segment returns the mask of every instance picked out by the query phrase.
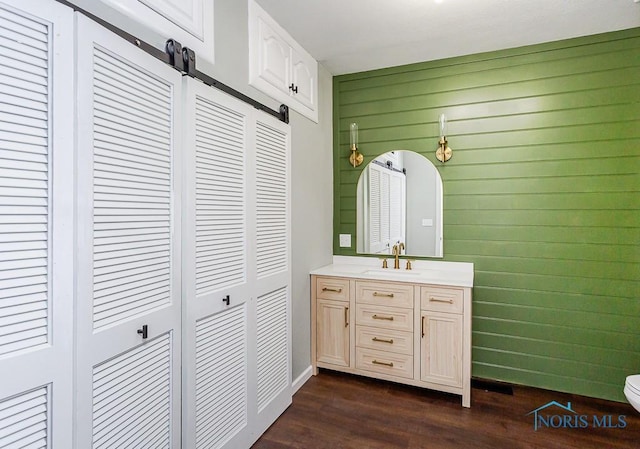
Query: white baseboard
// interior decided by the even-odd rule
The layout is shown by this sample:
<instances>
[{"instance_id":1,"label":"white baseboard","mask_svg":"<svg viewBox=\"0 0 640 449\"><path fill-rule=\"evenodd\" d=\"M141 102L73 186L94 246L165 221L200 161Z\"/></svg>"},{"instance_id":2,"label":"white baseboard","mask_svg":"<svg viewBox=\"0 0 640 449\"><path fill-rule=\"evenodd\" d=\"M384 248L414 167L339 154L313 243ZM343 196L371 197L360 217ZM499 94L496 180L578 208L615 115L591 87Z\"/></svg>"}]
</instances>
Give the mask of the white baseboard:
<instances>
[{"instance_id":1,"label":"white baseboard","mask_svg":"<svg viewBox=\"0 0 640 449\"><path fill-rule=\"evenodd\" d=\"M310 366L302 372L292 383L292 395L296 393L304 384L308 380L311 378L313 372L312 370L312 366Z\"/></svg>"}]
</instances>

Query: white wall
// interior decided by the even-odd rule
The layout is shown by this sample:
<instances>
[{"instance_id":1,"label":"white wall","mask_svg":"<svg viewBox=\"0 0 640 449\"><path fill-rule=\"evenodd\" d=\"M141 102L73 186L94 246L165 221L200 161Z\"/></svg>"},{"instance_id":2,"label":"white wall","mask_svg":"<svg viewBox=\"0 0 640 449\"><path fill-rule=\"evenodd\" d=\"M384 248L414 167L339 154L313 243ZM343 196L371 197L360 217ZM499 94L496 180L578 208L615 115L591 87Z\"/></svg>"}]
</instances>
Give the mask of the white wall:
<instances>
[{"instance_id":1,"label":"white wall","mask_svg":"<svg viewBox=\"0 0 640 449\"><path fill-rule=\"evenodd\" d=\"M333 209L332 126L332 75L320 65L319 70L319 123L314 123L290 109L290 121L292 132L292 261L293 357L292 376L295 380L310 364L310 287L309 270L330 263L332 258ZM248 54L248 2L244 0L215 0L214 10L215 44L215 65L197 58L197 68L220 81L278 111L280 103L268 97L249 85ZM124 24L127 31L153 45L160 46L171 36L159 36L147 30L139 29L135 23L112 11L106 15ZM105 11L96 0L72 0L77 4L91 12L99 13L105 18Z\"/></svg>"},{"instance_id":2,"label":"white wall","mask_svg":"<svg viewBox=\"0 0 640 449\"><path fill-rule=\"evenodd\" d=\"M299 376L311 364L310 353L311 336L310 331L310 284L309 271L332 262L333 250L332 246L333 232L333 177L332 142L332 75L319 64L319 123L317 124L297 114L292 114L292 131L293 135L292 150L292 229L293 262L292 273L293 343L293 379Z\"/></svg>"}]
</instances>

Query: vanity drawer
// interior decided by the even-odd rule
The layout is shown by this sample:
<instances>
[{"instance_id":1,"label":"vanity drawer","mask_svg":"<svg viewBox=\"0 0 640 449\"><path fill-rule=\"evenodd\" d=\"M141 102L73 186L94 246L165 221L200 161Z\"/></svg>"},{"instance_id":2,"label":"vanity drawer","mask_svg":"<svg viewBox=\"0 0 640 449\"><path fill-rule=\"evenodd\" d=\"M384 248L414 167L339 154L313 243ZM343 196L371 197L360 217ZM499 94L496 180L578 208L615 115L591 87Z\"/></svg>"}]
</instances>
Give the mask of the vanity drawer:
<instances>
[{"instance_id":1,"label":"vanity drawer","mask_svg":"<svg viewBox=\"0 0 640 449\"><path fill-rule=\"evenodd\" d=\"M400 284L385 282L370 282L356 281L356 303L362 303L407 308L413 308L413 285Z\"/></svg>"},{"instance_id":2,"label":"vanity drawer","mask_svg":"<svg viewBox=\"0 0 640 449\"><path fill-rule=\"evenodd\" d=\"M322 299L326 299L340 301L349 301L349 279L336 278L316 277L316 297Z\"/></svg>"},{"instance_id":3,"label":"vanity drawer","mask_svg":"<svg viewBox=\"0 0 640 449\"><path fill-rule=\"evenodd\" d=\"M413 378L413 357L410 355L397 354L369 349L356 348L356 369L411 379Z\"/></svg>"},{"instance_id":4,"label":"vanity drawer","mask_svg":"<svg viewBox=\"0 0 640 449\"><path fill-rule=\"evenodd\" d=\"M455 288L446 288L431 286L423 286L421 289L421 309L424 310L454 313L463 313L463 290Z\"/></svg>"},{"instance_id":5,"label":"vanity drawer","mask_svg":"<svg viewBox=\"0 0 640 449\"><path fill-rule=\"evenodd\" d=\"M356 304L356 324L386 329L392 329L410 332L413 332L413 309L402 309L364 304Z\"/></svg>"},{"instance_id":6,"label":"vanity drawer","mask_svg":"<svg viewBox=\"0 0 640 449\"><path fill-rule=\"evenodd\" d=\"M377 328L361 326L356 326L356 346L363 348L386 351L400 354L413 355L413 333L404 331Z\"/></svg>"}]
</instances>

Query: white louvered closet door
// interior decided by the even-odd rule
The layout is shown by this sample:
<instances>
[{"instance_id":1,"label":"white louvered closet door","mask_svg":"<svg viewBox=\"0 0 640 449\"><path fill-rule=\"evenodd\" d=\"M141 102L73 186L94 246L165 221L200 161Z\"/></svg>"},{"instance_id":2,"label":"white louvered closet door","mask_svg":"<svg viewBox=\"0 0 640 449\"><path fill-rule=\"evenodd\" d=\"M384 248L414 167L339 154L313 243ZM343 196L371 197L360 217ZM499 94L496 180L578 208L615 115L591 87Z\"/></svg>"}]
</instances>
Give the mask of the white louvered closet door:
<instances>
[{"instance_id":1,"label":"white louvered closet door","mask_svg":"<svg viewBox=\"0 0 640 449\"><path fill-rule=\"evenodd\" d=\"M250 287L248 275L252 252L247 228L252 220L249 193L254 183L247 175L247 166L254 157L248 153L251 139L249 117L253 110L249 106L197 81L186 79L184 112L186 120L184 152L183 277L184 317L183 326L184 393L183 412L183 444L185 448L211 449L249 447L249 401L248 342Z\"/></svg>"},{"instance_id":2,"label":"white louvered closet door","mask_svg":"<svg viewBox=\"0 0 640 449\"><path fill-rule=\"evenodd\" d=\"M190 449L248 448L291 403L290 323L289 126L223 93L188 78L184 106L187 125L184 155L183 292L185 306L183 326L183 367L184 371L183 446Z\"/></svg>"},{"instance_id":3,"label":"white louvered closet door","mask_svg":"<svg viewBox=\"0 0 640 449\"><path fill-rule=\"evenodd\" d=\"M255 240L256 244L255 289L255 338L255 350L257 401L257 420L253 430L253 437L258 438L291 403L291 315L290 284L291 280L290 205L290 127L270 116L258 114L255 123L255 165L252 177L255 181Z\"/></svg>"},{"instance_id":4,"label":"white louvered closet door","mask_svg":"<svg viewBox=\"0 0 640 449\"><path fill-rule=\"evenodd\" d=\"M0 0L0 101L0 448L70 448L72 444L73 306L73 103L73 79L63 72L73 64L73 16L71 10L50 1Z\"/></svg>"},{"instance_id":5,"label":"white louvered closet door","mask_svg":"<svg viewBox=\"0 0 640 449\"><path fill-rule=\"evenodd\" d=\"M77 116L78 120L77 179L78 189L77 312L77 447L83 449L180 448L180 387L181 307L180 294L181 170L178 144L182 80L179 73L81 16L77 16Z\"/></svg>"}]
</instances>

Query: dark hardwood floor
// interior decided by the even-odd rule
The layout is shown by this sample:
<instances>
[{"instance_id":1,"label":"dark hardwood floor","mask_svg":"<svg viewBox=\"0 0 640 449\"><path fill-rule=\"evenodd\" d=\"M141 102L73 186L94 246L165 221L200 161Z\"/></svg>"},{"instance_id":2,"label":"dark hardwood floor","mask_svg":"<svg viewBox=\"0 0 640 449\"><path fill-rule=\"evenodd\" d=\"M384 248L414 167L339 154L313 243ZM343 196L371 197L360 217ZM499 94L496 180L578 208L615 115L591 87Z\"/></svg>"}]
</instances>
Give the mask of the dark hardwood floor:
<instances>
[{"instance_id":1,"label":"dark hardwood floor","mask_svg":"<svg viewBox=\"0 0 640 449\"><path fill-rule=\"evenodd\" d=\"M640 414L627 404L619 403L525 387L513 386L513 395L477 388L472 389L471 409L462 408L457 396L323 370L319 375L310 379L294 396L293 403L256 443L254 449L300 448L347 449L485 448L489 449L542 448L640 448ZM528 413L552 401L567 407L567 401L575 414L554 406L540 412L543 416L556 415L534 431L534 416ZM566 419L574 428L556 427ZM624 427L614 428L604 426L622 425L624 421Z\"/></svg>"}]
</instances>

